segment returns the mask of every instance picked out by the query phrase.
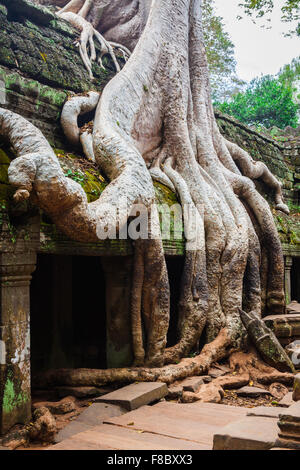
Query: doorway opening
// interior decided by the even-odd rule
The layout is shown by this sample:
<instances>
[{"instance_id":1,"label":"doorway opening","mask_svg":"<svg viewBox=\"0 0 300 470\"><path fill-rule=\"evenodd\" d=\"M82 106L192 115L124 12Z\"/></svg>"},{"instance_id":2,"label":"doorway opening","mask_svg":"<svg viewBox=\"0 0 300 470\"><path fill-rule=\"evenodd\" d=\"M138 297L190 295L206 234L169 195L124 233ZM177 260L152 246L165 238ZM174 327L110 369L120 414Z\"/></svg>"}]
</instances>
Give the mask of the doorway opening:
<instances>
[{"instance_id":1,"label":"doorway opening","mask_svg":"<svg viewBox=\"0 0 300 470\"><path fill-rule=\"evenodd\" d=\"M65 256L38 254L37 267L32 279L30 296L31 322L31 365L33 375L44 370L55 368L106 368L106 319L105 296L105 280L99 257L73 256Z\"/></svg>"}]
</instances>

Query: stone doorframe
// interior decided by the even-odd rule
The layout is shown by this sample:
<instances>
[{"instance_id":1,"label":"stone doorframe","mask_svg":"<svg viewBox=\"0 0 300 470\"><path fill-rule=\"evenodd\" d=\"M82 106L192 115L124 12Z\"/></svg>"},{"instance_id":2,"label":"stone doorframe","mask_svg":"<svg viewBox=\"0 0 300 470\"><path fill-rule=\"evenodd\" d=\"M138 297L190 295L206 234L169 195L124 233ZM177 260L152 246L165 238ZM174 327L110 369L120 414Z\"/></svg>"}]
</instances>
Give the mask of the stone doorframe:
<instances>
[{"instance_id":1,"label":"stone doorframe","mask_svg":"<svg viewBox=\"0 0 300 470\"><path fill-rule=\"evenodd\" d=\"M14 231L9 221L2 220L2 228L0 244L0 434L4 433L17 423L23 424L30 420L31 414L30 340L30 283L32 274L36 267L37 252L40 234L39 225L39 216L27 220L27 224Z\"/></svg>"},{"instance_id":2,"label":"stone doorframe","mask_svg":"<svg viewBox=\"0 0 300 470\"><path fill-rule=\"evenodd\" d=\"M291 284L292 286L291 277L291 271L293 264L293 258L300 258L300 247L291 245L287 245L283 244L284 263L285 267L285 290L286 302L287 306L293 299L291 297Z\"/></svg>"},{"instance_id":3,"label":"stone doorframe","mask_svg":"<svg viewBox=\"0 0 300 470\"><path fill-rule=\"evenodd\" d=\"M37 257L40 247L40 231L39 216L34 219L28 220L28 224L13 235L10 226L2 227L0 242L0 435L5 434L14 424L27 424L31 419L31 368L30 345L30 286L32 275L36 268ZM103 253L96 253L100 256L106 280L106 290L110 295L106 295L107 329L107 353L109 357L109 367L119 367L129 365L132 359L130 320L129 316L130 308L131 268L132 261L130 256L122 256L122 262L115 255L103 257ZM88 252L86 246L80 254L86 256ZM117 335L113 333L117 329L122 332ZM72 254L80 255L74 250Z\"/></svg>"}]
</instances>

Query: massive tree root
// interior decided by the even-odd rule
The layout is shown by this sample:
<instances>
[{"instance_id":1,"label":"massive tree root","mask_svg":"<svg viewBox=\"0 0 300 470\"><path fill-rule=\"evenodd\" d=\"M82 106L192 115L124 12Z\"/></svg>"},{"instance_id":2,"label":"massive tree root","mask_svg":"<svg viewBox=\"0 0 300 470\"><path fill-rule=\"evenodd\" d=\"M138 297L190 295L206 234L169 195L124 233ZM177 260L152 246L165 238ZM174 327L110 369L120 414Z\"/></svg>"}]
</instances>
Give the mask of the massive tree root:
<instances>
[{"instance_id":1,"label":"massive tree root","mask_svg":"<svg viewBox=\"0 0 300 470\"><path fill-rule=\"evenodd\" d=\"M135 367L125 369L60 371L48 375L47 380L62 384L82 385L141 380L161 380L168 383L188 375L204 373L213 362L226 357L231 350L240 348L247 334L240 315L240 308L260 316L263 309L275 313L284 311L283 273L284 269L281 245L269 206L256 189L252 179L260 178L275 191L276 209L288 212L283 202L280 184L264 165L255 163L246 153L224 139L218 129L211 104L208 70L201 28L201 0L152 0L148 21L141 37L126 65L106 87L101 96L75 97L66 105L63 115L65 133L77 145L80 138L77 122L77 115L96 105L93 135L93 158L111 182L97 201L88 204L84 192L76 183L65 178L51 149L38 130L23 119L7 111L0 110L2 132L7 136L20 155L9 168L10 183L16 186L16 199L28 197L33 192L40 207L47 212L62 231L72 238L81 241L94 241L109 227L123 228L134 204L143 204L152 215L154 229L149 231L149 240L137 240L133 277L131 312L133 344ZM151 177L156 178L175 189L182 203L187 237L185 263L182 279L177 344L166 350L166 338L169 322L169 288L167 272L158 226L158 213L150 209L154 202L154 191ZM207 343L196 358L184 359L204 335ZM70 2L75 9L91 6L92 2ZM122 216L117 225L112 215L116 206ZM118 11L118 2L112 1L114 12Z\"/></svg>"}]
</instances>

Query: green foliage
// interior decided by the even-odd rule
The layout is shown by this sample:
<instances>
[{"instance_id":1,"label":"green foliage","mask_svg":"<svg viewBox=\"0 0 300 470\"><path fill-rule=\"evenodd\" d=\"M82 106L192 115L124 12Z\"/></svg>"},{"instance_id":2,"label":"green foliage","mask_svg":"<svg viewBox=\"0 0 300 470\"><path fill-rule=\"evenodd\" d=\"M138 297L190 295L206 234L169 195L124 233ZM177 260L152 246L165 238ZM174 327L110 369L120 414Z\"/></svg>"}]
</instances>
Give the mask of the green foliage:
<instances>
[{"instance_id":1,"label":"green foliage","mask_svg":"<svg viewBox=\"0 0 300 470\"><path fill-rule=\"evenodd\" d=\"M270 14L273 10L274 6L274 0L245 0L240 4L244 9L245 13L257 19L264 17L270 23ZM287 22L298 21L298 23L294 30L291 31L290 34L296 34L300 37L300 21L299 23L300 15L299 13L300 9L300 0L285 0L283 6L281 7L282 17L281 16L282 21Z\"/></svg>"},{"instance_id":2,"label":"green foliage","mask_svg":"<svg viewBox=\"0 0 300 470\"><path fill-rule=\"evenodd\" d=\"M223 19L215 15L215 4L214 0L203 0L202 12L203 18L204 41L206 50L210 74L210 79L213 98L216 100L223 100L229 97L240 89L244 83L236 77L236 62L234 56L234 45L231 40L229 34L224 30Z\"/></svg>"},{"instance_id":3,"label":"green foliage","mask_svg":"<svg viewBox=\"0 0 300 470\"><path fill-rule=\"evenodd\" d=\"M72 171L73 170L69 169L65 172L65 176L70 178L82 185L85 183L87 178L86 177L84 173L80 170L76 170Z\"/></svg>"},{"instance_id":4,"label":"green foliage","mask_svg":"<svg viewBox=\"0 0 300 470\"><path fill-rule=\"evenodd\" d=\"M300 56L293 59L291 63L284 66L280 71L278 75L279 79L285 86L289 86L292 87L294 100L299 104L300 102Z\"/></svg>"},{"instance_id":5,"label":"green foliage","mask_svg":"<svg viewBox=\"0 0 300 470\"><path fill-rule=\"evenodd\" d=\"M298 123L297 113L298 109L298 105L293 101L293 88L284 81L269 75L252 80L245 91L234 96L231 101L222 103L214 103L221 111L233 116L240 121L249 125L262 126L268 128L274 126L281 128L288 126L296 127Z\"/></svg>"}]
</instances>

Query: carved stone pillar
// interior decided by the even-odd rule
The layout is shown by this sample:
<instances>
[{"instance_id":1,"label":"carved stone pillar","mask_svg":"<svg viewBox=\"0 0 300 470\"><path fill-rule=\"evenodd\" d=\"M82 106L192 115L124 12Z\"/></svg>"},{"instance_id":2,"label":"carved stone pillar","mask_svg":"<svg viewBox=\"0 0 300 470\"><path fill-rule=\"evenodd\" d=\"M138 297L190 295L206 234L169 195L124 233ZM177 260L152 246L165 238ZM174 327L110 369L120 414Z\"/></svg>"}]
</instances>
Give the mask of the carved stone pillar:
<instances>
[{"instance_id":1,"label":"carved stone pillar","mask_svg":"<svg viewBox=\"0 0 300 470\"><path fill-rule=\"evenodd\" d=\"M36 263L36 256L35 252L21 253L17 251L0 253L0 434L4 433L16 423L27 423L31 417L30 363L30 288L31 275L35 269Z\"/></svg>"},{"instance_id":2,"label":"carved stone pillar","mask_svg":"<svg viewBox=\"0 0 300 470\"><path fill-rule=\"evenodd\" d=\"M288 305L291 301L291 270L293 262L293 260L291 256L286 256L285 259L285 292L286 304Z\"/></svg>"},{"instance_id":3,"label":"carved stone pillar","mask_svg":"<svg viewBox=\"0 0 300 470\"><path fill-rule=\"evenodd\" d=\"M102 258L102 266L104 270L106 283L106 344L107 368L131 366L133 360L132 351L131 326L130 313L131 278L132 264L131 257L112 257Z\"/></svg>"},{"instance_id":4,"label":"carved stone pillar","mask_svg":"<svg viewBox=\"0 0 300 470\"><path fill-rule=\"evenodd\" d=\"M27 204L24 209L22 205L14 207L14 225L10 222L6 209L1 213L0 248L0 434L4 433L17 423L27 423L31 418L30 353L30 286L31 276L36 266L36 255L39 243L40 231L39 225L40 221L38 212L32 210L27 215Z\"/></svg>"}]
</instances>

